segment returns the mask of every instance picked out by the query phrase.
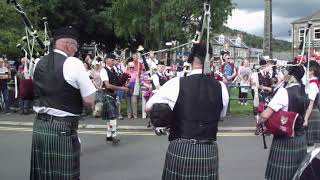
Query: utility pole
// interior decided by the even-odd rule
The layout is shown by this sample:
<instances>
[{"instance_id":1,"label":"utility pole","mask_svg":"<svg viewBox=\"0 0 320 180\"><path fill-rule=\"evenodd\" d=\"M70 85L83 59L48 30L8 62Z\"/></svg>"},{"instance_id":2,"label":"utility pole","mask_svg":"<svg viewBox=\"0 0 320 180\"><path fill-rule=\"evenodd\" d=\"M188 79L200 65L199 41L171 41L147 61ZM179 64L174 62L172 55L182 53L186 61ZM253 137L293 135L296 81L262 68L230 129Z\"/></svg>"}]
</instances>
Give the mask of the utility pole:
<instances>
[{"instance_id":1,"label":"utility pole","mask_svg":"<svg viewBox=\"0 0 320 180\"><path fill-rule=\"evenodd\" d=\"M265 6L264 23L264 32L263 49L263 53L265 56L269 56L272 60L272 0L264 0L265 2Z\"/></svg>"}]
</instances>

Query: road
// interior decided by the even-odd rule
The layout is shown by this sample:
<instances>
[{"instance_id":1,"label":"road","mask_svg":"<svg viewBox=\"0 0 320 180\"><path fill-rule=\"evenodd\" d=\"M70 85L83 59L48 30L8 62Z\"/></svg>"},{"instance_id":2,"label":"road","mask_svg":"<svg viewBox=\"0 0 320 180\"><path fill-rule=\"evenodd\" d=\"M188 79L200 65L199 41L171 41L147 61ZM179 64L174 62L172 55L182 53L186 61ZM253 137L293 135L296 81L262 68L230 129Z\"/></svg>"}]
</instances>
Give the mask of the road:
<instances>
[{"instance_id":1,"label":"road","mask_svg":"<svg viewBox=\"0 0 320 180\"><path fill-rule=\"evenodd\" d=\"M79 132L82 142L81 169L81 179L90 180L100 180L104 179L113 180L154 180L161 179L162 170L166 149L168 144L167 137L159 137L150 132L135 132L129 131L121 133L121 143L118 145L113 145L104 141L105 138L104 131L82 131ZM263 149L261 137L256 137L249 133L221 133L218 138L220 165L220 180L229 180L233 179L242 180L255 180L264 179L264 171L268 154L268 150ZM28 179L29 175L29 168L31 141L31 128L5 127L0 127L0 152L1 156L0 165L0 180L17 180ZM268 137L269 146L271 141Z\"/></svg>"}]
</instances>

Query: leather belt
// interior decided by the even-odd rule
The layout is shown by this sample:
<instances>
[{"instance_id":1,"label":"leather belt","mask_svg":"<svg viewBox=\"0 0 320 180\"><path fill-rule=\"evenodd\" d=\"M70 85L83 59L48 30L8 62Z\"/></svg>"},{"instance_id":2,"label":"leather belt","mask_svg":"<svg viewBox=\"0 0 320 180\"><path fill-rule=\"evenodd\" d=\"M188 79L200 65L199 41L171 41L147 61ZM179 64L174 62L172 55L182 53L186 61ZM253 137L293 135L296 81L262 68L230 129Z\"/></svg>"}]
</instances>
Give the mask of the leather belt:
<instances>
[{"instance_id":1,"label":"leather belt","mask_svg":"<svg viewBox=\"0 0 320 180\"><path fill-rule=\"evenodd\" d=\"M174 140L180 143L195 144L213 144L217 143L213 140L206 140L190 139L185 139L181 138Z\"/></svg>"},{"instance_id":2,"label":"leather belt","mask_svg":"<svg viewBox=\"0 0 320 180\"><path fill-rule=\"evenodd\" d=\"M74 123L79 122L77 121L81 118L78 116L70 116L60 117L51 115L44 113L37 113L36 115L36 119L39 120L46 121L50 121L54 120L58 122L67 122Z\"/></svg>"}]
</instances>

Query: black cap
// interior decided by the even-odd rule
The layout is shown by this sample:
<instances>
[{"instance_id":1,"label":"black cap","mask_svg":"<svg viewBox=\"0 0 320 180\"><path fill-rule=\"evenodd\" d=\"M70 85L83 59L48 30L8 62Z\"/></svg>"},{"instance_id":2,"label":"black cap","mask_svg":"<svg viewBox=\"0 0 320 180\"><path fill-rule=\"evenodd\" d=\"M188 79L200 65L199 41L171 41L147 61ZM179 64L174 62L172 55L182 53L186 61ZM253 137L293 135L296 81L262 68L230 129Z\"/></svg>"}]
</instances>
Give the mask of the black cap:
<instances>
[{"instance_id":1,"label":"black cap","mask_svg":"<svg viewBox=\"0 0 320 180\"><path fill-rule=\"evenodd\" d=\"M305 71L302 65L299 65L295 66L290 66L287 68L288 72L288 74L294 76L296 79L301 80L303 77L305 73ZM290 64L297 64L295 63L287 63Z\"/></svg>"},{"instance_id":2,"label":"black cap","mask_svg":"<svg viewBox=\"0 0 320 180\"><path fill-rule=\"evenodd\" d=\"M164 61L159 61L157 65L165 65Z\"/></svg>"},{"instance_id":3,"label":"black cap","mask_svg":"<svg viewBox=\"0 0 320 180\"><path fill-rule=\"evenodd\" d=\"M116 59L116 56L114 54L110 53L108 55L107 53L106 59Z\"/></svg>"},{"instance_id":4,"label":"black cap","mask_svg":"<svg viewBox=\"0 0 320 180\"><path fill-rule=\"evenodd\" d=\"M53 31L53 35L54 41L55 41L62 38L71 38L77 41L78 41L78 33L73 27L69 26L70 27L64 27L57 29Z\"/></svg>"},{"instance_id":5,"label":"black cap","mask_svg":"<svg viewBox=\"0 0 320 180\"><path fill-rule=\"evenodd\" d=\"M206 50L206 45L202 44L194 44L191 50L191 54L189 55L188 62L191 63L193 62L194 58L195 57L199 58L203 63L205 61L206 53L207 53Z\"/></svg>"},{"instance_id":6,"label":"black cap","mask_svg":"<svg viewBox=\"0 0 320 180\"><path fill-rule=\"evenodd\" d=\"M225 54L230 55L230 53L231 52L227 51L224 50L220 52L220 55L224 56Z\"/></svg>"},{"instance_id":7,"label":"black cap","mask_svg":"<svg viewBox=\"0 0 320 180\"><path fill-rule=\"evenodd\" d=\"M265 59L260 59L259 64L260 65L266 65L267 63Z\"/></svg>"}]
</instances>

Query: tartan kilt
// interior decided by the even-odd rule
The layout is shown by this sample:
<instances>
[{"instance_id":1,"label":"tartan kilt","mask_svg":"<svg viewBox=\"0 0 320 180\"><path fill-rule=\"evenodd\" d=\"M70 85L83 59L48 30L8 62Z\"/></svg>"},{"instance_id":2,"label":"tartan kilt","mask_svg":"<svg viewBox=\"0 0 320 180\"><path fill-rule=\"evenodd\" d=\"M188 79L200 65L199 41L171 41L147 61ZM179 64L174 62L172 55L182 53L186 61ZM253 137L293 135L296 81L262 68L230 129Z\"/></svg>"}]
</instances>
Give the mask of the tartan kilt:
<instances>
[{"instance_id":1,"label":"tartan kilt","mask_svg":"<svg viewBox=\"0 0 320 180\"><path fill-rule=\"evenodd\" d=\"M119 115L118 111L117 106L116 98L106 92L103 92L102 95L102 101L103 105L101 114L102 120L109 120L117 118Z\"/></svg>"},{"instance_id":2,"label":"tartan kilt","mask_svg":"<svg viewBox=\"0 0 320 180\"><path fill-rule=\"evenodd\" d=\"M30 176L30 180L72 180L80 178L80 144L78 138L77 131L78 125L78 121L74 122L58 122L54 120L50 120L46 121L36 119L34 122L32 138L31 161ZM62 134L61 132L66 132Z\"/></svg>"},{"instance_id":3,"label":"tartan kilt","mask_svg":"<svg viewBox=\"0 0 320 180\"><path fill-rule=\"evenodd\" d=\"M96 103L101 102L102 104L103 100L104 94L103 90L98 90L95 94L96 101L95 99L95 101Z\"/></svg>"},{"instance_id":4,"label":"tartan kilt","mask_svg":"<svg viewBox=\"0 0 320 180\"><path fill-rule=\"evenodd\" d=\"M309 119L308 127L307 132L307 144L313 147L314 143L320 143L320 112L318 110L313 110Z\"/></svg>"},{"instance_id":5,"label":"tartan kilt","mask_svg":"<svg viewBox=\"0 0 320 180\"><path fill-rule=\"evenodd\" d=\"M218 180L219 177L218 172L219 163L218 158L218 146L216 143L212 144L190 144L179 142L176 140L170 142L166 155L164 167L162 176L162 180Z\"/></svg>"},{"instance_id":6,"label":"tartan kilt","mask_svg":"<svg viewBox=\"0 0 320 180\"><path fill-rule=\"evenodd\" d=\"M305 134L301 136L296 136L292 138L286 138L274 137L272 143L270 150L267 166L265 174L265 178L268 180L291 180L293 177L300 164L307 154L306 138Z\"/></svg>"}]
</instances>

